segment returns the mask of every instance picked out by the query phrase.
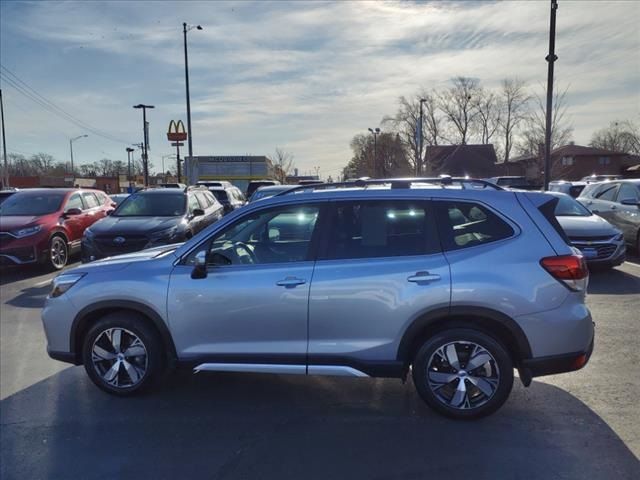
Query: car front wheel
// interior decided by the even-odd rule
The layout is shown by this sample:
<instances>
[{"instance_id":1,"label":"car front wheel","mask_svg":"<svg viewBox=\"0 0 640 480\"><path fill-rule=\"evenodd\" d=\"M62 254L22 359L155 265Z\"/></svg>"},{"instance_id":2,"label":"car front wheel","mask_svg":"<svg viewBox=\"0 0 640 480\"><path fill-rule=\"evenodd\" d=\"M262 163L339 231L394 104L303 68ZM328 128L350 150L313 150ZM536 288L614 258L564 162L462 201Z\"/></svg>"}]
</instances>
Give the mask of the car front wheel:
<instances>
[{"instance_id":1,"label":"car front wheel","mask_svg":"<svg viewBox=\"0 0 640 480\"><path fill-rule=\"evenodd\" d=\"M60 270L64 268L68 261L68 251L69 253L67 242L60 236L53 236L49 243L48 256L45 258L46 266L53 270Z\"/></svg>"},{"instance_id":2,"label":"car front wheel","mask_svg":"<svg viewBox=\"0 0 640 480\"><path fill-rule=\"evenodd\" d=\"M483 333L471 329L457 328L438 333L426 341L418 351L414 359L412 370L414 383L420 396L431 408L448 417L459 419L473 419L491 414L503 405L511 391L513 383L513 364L505 348L493 338Z\"/></svg>"},{"instance_id":3,"label":"car front wheel","mask_svg":"<svg viewBox=\"0 0 640 480\"><path fill-rule=\"evenodd\" d=\"M98 321L88 332L83 343L83 357L85 369L92 381L100 388L109 393L121 396L130 395L150 387L157 379L162 371L163 359L160 341L155 331L146 322L144 318L133 312L122 311L109 314Z\"/></svg>"}]
</instances>

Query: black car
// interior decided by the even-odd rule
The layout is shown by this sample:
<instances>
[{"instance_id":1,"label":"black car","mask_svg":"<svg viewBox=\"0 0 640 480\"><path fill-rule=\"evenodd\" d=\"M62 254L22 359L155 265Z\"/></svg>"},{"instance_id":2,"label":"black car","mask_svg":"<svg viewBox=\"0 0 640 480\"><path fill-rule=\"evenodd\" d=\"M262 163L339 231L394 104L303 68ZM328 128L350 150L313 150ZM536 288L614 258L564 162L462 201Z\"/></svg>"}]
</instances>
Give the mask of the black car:
<instances>
[{"instance_id":1,"label":"black car","mask_svg":"<svg viewBox=\"0 0 640 480\"><path fill-rule=\"evenodd\" d=\"M209 190L223 206L225 214L229 213L236 209L240 208L246 204L247 202L241 191L236 186L232 186L228 187L208 187Z\"/></svg>"},{"instance_id":2,"label":"black car","mask_svg":"<svg viewBox=\"0 0 640 480\"><path fill-rule=\"evenodd\" d=\"M640 254L640 179L610 181L588 185L577 200L592 211L605 219L622 231L626 243L636 249Z\"/></svg>"},{"instance_id":3,"label":"black car","mask_svg":"<svg viewBox=\"0 0 640 480\"><path fill-rule=\"evenodd\" d=\"M246 198L250 198L257 189L261 187L266 186L280 185L280 182L276 180L270 180L266 179L264 180L255 180L250 182L247 188Z\"/></svg>"},{"instance_id":4,"label":"black car","mask_svg":"<svg viewBox=\"0 0 640 480\"><path fill-rule=\"evenodd\" d=\"M82 261L86 262L110 256L137 251L161 245L182 242L191 237L223 216L223 207L206 188L173 189L169 188L157 188L145 189L130 195L107 217L85 230L82 240Z\"/></svg>"}]
</instances>

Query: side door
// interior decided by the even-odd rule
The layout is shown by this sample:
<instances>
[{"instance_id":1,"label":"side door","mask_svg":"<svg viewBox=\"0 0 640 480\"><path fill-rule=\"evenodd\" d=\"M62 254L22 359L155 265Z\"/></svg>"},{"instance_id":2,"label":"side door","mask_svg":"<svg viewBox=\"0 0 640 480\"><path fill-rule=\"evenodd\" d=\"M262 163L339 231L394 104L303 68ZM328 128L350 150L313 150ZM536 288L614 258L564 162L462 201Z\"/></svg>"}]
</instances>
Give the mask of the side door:
<instances>
[{"instance_id":1,"label":"side door","mask_svg":"<svg viewBox=\"0 0 640 480\"><path fill-rule=\"evenodd\" d=\"M84 228L85 220L85 213L86 207L83 201L81 193L77 192L72 194L68 199L63 210L63 222L69 234L69 242L71 246L75 246L75 243L81 240L85 227ZM82 212L78 214L72 215L65 213L72 209L77 209Z\"/></svg>"},{"instance_id":2,"label":"side door","mask_svg":"<svg viewBox=\"0 0 640 480\"><path fill-rule=\"evenodd\" d=\"M440 248L434 219L429 201L422 199L417 200L391 199L382 201L363 199L331 202L332 207L327 236L319 255L314 272L309 301L309 373L355 374L350 368L362 369L381 367L396 358L401 338L409 324L421 313L449 307L451 289L449 266Z\"/></svg>"},{"instance_id":3,"label":"side door","mask_svg":"<svg viewBox=\"0 0 640 480\"><path fill-rule=\"evenodd\" d=\"M251 211L204 240L176 265L171 275L167 303L169 323L179 357L208 365L202 369L217 370L235 368L219 364L242 364L241 370L306 373L308 296L312 277L317 239L317 227L323 209L320 203L276 206ZM207 252L206 278L192 278L195 259L200 252Z\"/></svg>"},{"instance_id":4,"label":"side door","mask_svg":"<svg viewBox=\"0 0 640 480\"><path fill-rule=\"evenodd\" d=\"M83 216L84 226L85 229L91 226L92 224L106 216L106 212L103 208L101 198L99 199L98 195L93 192L83 192L82 194L86 209Z\"/></svg>"},{"instance_id":5,"label":"side door","mask_svg":"<svg viewBox=\"0 0 640 480\"><path fill-rule=\"evenodd\" d=\"M615 201L619 187L619 182L610 182L612 183L603 184L595 194L593 200L593 204L589 207L593 213L595 213L609 221L612 220L614 214L617 207Z\"/></svg>"},{"instance_id":6,"label":"side door","mask_svg":"<svg viewBox=\"0 0 640 480\"><path fill-rule=\"evenodd\" d=\"M204 210L204 209L200 204L195 194L191 192L187 194L187 211L189 226L191 231L194 235L199 232L202 228L202 224L204 219L204 215L195 216L195 211L199 209Z\"/></svg>"},{"instance_id":7,"label":"side door","mask_svg":"<svg viewBox=\"0 0 640 480\"><path fill-rule=\"evenodd\" d=\"M616 208L613 213L612 217L612 221L623 233L626 242L635 245L637 237L637 233L640 227L640 190L638 186L627 182L621 182L617 195L616 202ZM622 201L635 202L635 205L623 204Z\"/></svg>"}]
</instances>

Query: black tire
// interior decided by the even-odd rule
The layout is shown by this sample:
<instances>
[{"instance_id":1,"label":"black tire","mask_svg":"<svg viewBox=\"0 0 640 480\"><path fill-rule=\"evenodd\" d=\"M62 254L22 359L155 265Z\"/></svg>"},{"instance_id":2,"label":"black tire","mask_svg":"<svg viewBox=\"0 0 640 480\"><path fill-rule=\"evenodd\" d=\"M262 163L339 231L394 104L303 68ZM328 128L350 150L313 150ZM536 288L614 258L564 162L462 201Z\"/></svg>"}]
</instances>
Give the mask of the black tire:
<instances>
[{"instance_id":1,"label":"black tire","mask_svg":"<svg viewBox=\"0 0 640 480\"><path fill-rule=\"evenodd\" d=\"M57 271L62 270L67 265L69 257L69 248L66 239L58 234L52 237L49 242L47 253L44 259L44 265L48 270Z\"/></svg>"},{"instance_id":2,"label":"black tire","mask_svg":"<svg viewBox=\"0 0 640 480\"><path fill-rule=\"evenodd\" d=\"M501 407L507 399L513 386L513 363L505 348L491 336L475 330L464 328L454 328L436 334L425 341L416 354L413 361L412 372L414 383L420 396L432 409L441 414L454 419L474 419L489 415ZM483 348L489 355L481 357L477 353L474 358L491 358L486 362L467 373L465 369L471 358L470 353L476 346L480 347L476 351L481 353ZM459 361L458 370L441 355L452 344L456 354L455 359ZM489 396L480 389L474 386L481 381L481 387L492 392ZM451 406L461 398L461 407ZM463 392L459 397L455 397L458 388ZM432 376L432 383L427 379L430 371ZM439 384L433 379L438 375ZM460 382L464 382L464 388L460 388ZM447 348L437 353L443 347Z\"/></svg>"},{"instance_id":3,"label":"black tire","mask_svg":"<svg viewBox=\"0 0 640 480\"><path fill-rule=\"evenodd\" d=\"M160 378L164 370L164 354L161 341L158 334L142 315L135 312L123 310L106 315L94 324L84 338L82 345L83 361L86 372L95 385L108 393L119 396L127 396L147 390L153 386ZM94 342L109 354L116 357L94 363L93 356ZM108 342L109 338L108 331L112 331L120 329L120 351L114 348L112 343ZM126 356L127 351L133 352L130 347L135 346L137 351L141 351L138 344L132 345L134 341L135 336L143 345L145 355L136 355ZM117 366L114 381L117 385L108 382L104 376L117 361L122 362ZM122 354L122 359L119 358L118 353ZM138 378L133 381L137 374Z\"/></svg>"}]
</instances>

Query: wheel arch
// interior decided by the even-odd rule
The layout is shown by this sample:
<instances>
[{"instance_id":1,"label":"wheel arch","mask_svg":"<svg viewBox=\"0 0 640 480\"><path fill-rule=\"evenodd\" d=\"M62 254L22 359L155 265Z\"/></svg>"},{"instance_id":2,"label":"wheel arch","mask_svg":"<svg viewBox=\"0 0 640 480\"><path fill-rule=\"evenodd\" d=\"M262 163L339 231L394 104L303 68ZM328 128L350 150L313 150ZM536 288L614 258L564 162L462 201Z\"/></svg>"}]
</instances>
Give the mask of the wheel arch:
<instances>
[{"instance_id":1,"label":"wheel arch","mask_svg":"<svg viewBox=\"0 0 640 480\"><path fill-rule=\"evenodd\" d=\"M72 324L70 335L70 351L74 357L76 366L82 364L82 341L84 337L94 323L107 314L119 311L130 311L142 315L146 320L158 333L162 342L167 358L169 365L173 365L177 357L176 349L167 325L159 314L152 308L144 304L133 301L117 300L115 301L102 301L88 306L82 309L76 316Z\"/></svg>"},{"instance_id":2,"label":"wheel arch","mask_svg":"<svg viewBox=\"0 0 640 480\"><path fill-rule=\"evenodd\" d=\"M511 318L505 314L492 309L480 307L474 307L454 306L456 307L442 308L427 312L417 317L405 331L398 347L397 359L408 366L421 344L429 337L448 328L465 327L478 330L491 336L502 343L509 353L515 365L519 366L522 360L531 358L531 350L528 340L521 327Z\"/></svg>"}]
</instances>

